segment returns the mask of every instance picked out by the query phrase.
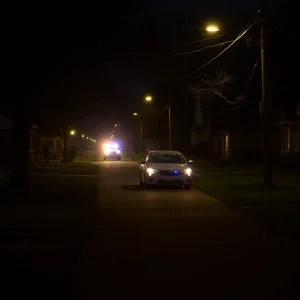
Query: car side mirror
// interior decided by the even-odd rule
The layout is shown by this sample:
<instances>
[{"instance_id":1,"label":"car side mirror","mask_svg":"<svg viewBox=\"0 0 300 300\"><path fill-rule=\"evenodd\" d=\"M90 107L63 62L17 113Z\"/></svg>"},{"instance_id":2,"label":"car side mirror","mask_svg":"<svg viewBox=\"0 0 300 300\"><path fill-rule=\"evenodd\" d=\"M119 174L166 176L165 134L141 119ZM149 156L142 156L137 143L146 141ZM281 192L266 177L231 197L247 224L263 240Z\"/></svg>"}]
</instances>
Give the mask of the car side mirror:
<instances>
[{"instance_id":1,"label":"car side mirror","mask_svg":"<svg viewBox=\"0 0 300 300\"><path fill-rule=\"evenodd\" d=\"M143 159L138 162L141 164L145 164L145 160Z\"/></svg>"},{"instance_id":2,"label":"car side mirror","mask_svg":"<svg viewBox=\"0 0 300 300\"><path fill-rule=\"evenodd\" d=\"M188 164L192 165L194 162L193 160L188 160Z\"/></svg>"}]
</instances>

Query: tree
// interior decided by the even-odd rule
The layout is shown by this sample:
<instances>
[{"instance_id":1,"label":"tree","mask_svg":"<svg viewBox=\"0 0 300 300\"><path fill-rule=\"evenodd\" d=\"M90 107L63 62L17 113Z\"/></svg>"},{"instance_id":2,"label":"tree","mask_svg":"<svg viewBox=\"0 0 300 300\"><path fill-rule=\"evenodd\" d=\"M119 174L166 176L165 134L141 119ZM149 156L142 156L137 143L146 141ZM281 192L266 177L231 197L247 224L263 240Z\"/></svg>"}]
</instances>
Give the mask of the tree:
<instances>
[{"instance_id":1,"label":"tree","mask_svg":"<svg viewBox=\"0 0 300 300\"><path fill-rule=\"evenodd\" d=\"M213 96L217 96L225 101L230 104L237 104L245 99L244 95L243 94L236 97L235 100L229 100L227 96L224 94L229 87L234 81L234 78L229 74L223 71L216 71L216 77L212 80L208 79L208 78L205 74L203 77L200 84L196 85L190 85L189 90L191 93L200 96L200 95L207 99L211 100Z\"/></svg>"}]
</instances>

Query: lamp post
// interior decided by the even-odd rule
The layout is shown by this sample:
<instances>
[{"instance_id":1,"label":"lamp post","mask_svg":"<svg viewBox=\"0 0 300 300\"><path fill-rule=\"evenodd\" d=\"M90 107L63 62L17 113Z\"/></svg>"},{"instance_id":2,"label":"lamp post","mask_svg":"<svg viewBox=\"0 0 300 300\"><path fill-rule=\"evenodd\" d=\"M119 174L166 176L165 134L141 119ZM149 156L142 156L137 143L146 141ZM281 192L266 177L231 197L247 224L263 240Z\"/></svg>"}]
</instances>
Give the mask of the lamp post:
<instances>
[{"instance_id":1,"label":"lamp post","mask_svg":"<svg viewBox=\"0 0 300 300\"><path fill-rule=\"evenodd\" d=\"M168 112L169 116L168 116L169 132L169 150L173 149L172 148L172 144L171 129L171 107L169 103L168 108Z\"/></svg>"},{"instance_id":2,"label":"lamp post","mask_svg":"<svg viewBox=\"0 0 300 300\"><path fill-rule=\"evenodd\" d=\"M140 118L140 140L141 148L141 152L143 152L143 125L142 118ZM135 112L134 111L133 116L138 116L142 117L143 116L139 114Z\"/></svg>"},{"instance_id":3,"label":"lamp post","mask_svg":"<svg viewBox=\"0 0 300 300\"><path fill-rule=\"evenodd\" d=\"M262 94L261 98L260 111L263 115L264 137L264 187L272 187L272 180L273 182L272 173L272 141L271 118L271 100L268 94L268 85L266 82L266 53L268 49L267 46L267 26L265 18L267 17L266 4L262 0L262 6L259 11L259 15L262 19L260 31L260 37L261 59L261 72Z\"/></svg>"}]
</instances>

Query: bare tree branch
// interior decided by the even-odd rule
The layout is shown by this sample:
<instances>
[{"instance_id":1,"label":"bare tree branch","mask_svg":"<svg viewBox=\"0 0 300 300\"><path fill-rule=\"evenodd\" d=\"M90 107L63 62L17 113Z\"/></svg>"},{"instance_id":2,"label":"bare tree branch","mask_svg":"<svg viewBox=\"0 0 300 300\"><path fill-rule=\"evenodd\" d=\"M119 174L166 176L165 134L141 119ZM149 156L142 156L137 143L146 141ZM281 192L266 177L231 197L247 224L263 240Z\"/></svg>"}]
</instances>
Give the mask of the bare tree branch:
<instances>
[{"instance_id":1,"label":"bare tree branch","mask_svg":"<svg viewBox=\"0 0 300 300\"><path fill-rule=\"evenodd\" d=\"M216 77L212 80L208 79L206 75L204 75L202 80L200 84L190 86L189 89L190 93L204 96L204 98L209 99L210 99L214 96L218 96L230 104L236 104L244 100L244 96L242 95L236 97L234 101L229 100L223 93L222 91L227 87L234 82L235 78L223 71L217 71L216 73Z\"/></svg>"}]
</instances>

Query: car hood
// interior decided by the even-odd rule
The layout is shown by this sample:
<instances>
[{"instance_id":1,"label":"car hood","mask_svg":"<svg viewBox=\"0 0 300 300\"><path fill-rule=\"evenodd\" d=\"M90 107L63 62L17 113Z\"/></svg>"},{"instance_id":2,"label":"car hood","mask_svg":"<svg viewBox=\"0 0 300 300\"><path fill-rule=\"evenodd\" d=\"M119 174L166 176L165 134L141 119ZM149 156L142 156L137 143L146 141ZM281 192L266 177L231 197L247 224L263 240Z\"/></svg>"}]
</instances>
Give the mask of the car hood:
<instances>
[{"instance_id":1,"label":"car hood","mask_svg":"<svg viewBox=\"0 0 300 300\"><path fill-rule=\"evenodd\" d=\"M151 168L155 170L183 170L187 168L187 164L183 164L165 163L148 163L148 168Z\"/></svg>"}]
</instances>

